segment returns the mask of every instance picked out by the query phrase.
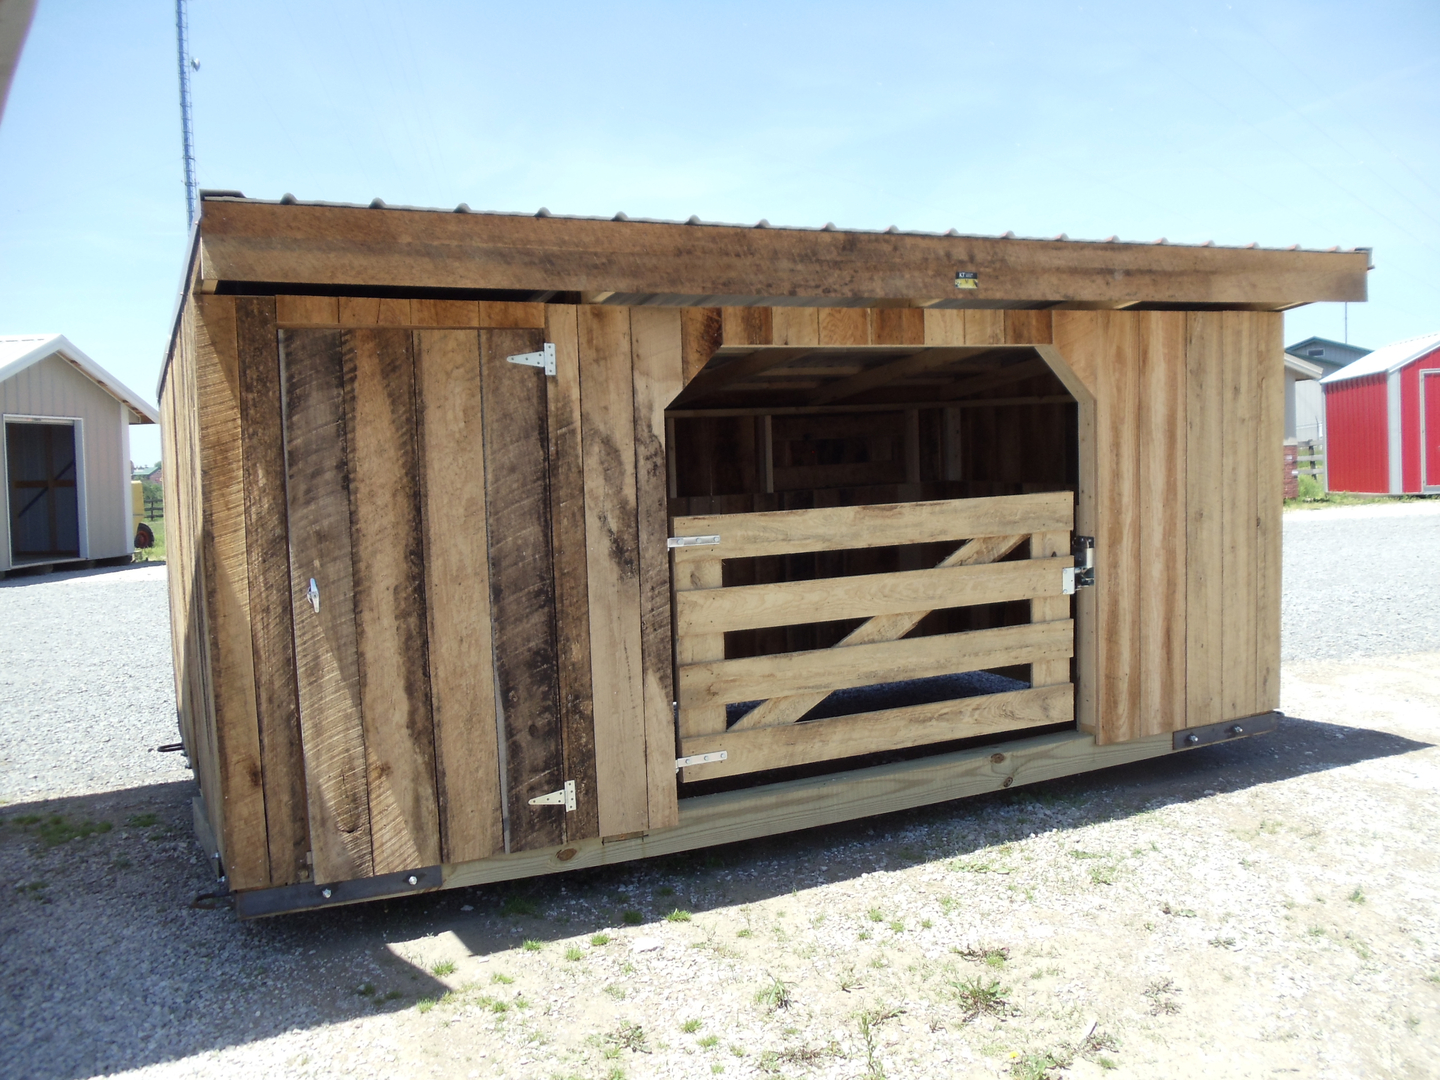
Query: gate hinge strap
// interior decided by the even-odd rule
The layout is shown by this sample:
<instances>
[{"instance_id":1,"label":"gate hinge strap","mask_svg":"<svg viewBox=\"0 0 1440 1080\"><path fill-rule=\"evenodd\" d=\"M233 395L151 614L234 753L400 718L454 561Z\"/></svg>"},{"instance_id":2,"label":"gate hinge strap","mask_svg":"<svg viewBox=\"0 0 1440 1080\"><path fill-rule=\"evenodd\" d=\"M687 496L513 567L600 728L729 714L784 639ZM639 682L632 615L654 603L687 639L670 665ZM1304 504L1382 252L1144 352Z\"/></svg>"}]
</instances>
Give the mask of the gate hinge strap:
<instances>
[{"instance_id":1,"label":"gate hinge strap","mask_svg":"<svg viewBox=\"0 0 1440 1080\"><path fill-rule=\"evenodd\" d=\"M564 806L567 813L577 810L576 784L572 779L566 782L562 789L527 800L531 806L546 806L551 805Z\"/></svg>"},{"instance_id":2,"label":"gate hinge strap","mask_svg":"<svg viewBox=\"0 0 1440 1080\"><path fill-rule=\"evenodd\" d=\"M543 369L546 375L552 377L556 375L556 352L554 343L546 343L541 351L528 353L510 355L505 359L509 362Z\"/></svg>"},{"instance_id":3,"label":"gate hinge strap","mask_svg":"<svg viewBox=\"0 0 1440 1080\"><path fill-rule=\"evenodd\" d=\"M722 751L708 753L677 758L675 764L677 773L681 768L728 760L728 751Z\"/></svg>"}]
</instances>

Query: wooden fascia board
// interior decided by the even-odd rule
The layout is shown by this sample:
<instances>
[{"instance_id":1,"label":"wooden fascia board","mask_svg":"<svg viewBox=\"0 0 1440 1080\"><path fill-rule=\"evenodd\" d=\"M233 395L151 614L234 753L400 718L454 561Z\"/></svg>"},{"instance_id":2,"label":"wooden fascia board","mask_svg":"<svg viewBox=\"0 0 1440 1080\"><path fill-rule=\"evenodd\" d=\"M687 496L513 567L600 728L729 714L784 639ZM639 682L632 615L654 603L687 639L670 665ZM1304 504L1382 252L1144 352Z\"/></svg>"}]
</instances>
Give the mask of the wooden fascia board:
<instances>
[{"instance_id":1,"label":"wooden fascia board","mask_svg":"<svg viewBox=\"0 0 1440 1080\"><path fill-rule=\"evenodd\" d=\"M1319 301L1363 301L1369 253L1289 251L772 229L216 201L205 201L201 226L201 277L209 282L388 288L555 291L657 298L679 306L725 301L850 306L859 303L942 303L956 300L954 273L964 269L979 274L978 304L1004 305L1074 303L1258 304L1275 307Z\"/></svg>"}]
</instances>

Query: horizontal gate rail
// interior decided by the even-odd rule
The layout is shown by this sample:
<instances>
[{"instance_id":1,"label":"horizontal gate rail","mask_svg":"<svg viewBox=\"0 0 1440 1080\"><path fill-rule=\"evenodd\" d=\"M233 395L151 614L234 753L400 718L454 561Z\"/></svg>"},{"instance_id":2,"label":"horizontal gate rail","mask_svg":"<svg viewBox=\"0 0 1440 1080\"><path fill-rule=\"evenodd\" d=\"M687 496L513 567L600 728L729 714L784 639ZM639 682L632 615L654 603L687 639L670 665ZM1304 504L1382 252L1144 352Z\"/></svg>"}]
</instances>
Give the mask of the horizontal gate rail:
<instances>
[{"instance_id":1,"label":"horizontal gate rail","mask_svg":"<svg viewBox=\"0 0 1440 1080\"><path fill-rule=\"evenodd\" d=\"M685 767L686 782L1071 721L1074 713L1068 666L1075 636L1062 576L1068 566L1074 497L1067 491L1019 496L676 518L673 532L698 542L673 549L680 746L682 757L726 751L726 760ZM740 586L723 587L723 560L957 541L958 548L932 568ZM1028 664L1032 686L1026 689L796 723L833 691ZM865 620L832 648L724 659L724 633L849 619ZM931 611L1029 599L1031 623L905 639ZM726 704L760 702L727 730ZM999 562L1028 540L1030 558Z\"/></svg>"}]
</instances>

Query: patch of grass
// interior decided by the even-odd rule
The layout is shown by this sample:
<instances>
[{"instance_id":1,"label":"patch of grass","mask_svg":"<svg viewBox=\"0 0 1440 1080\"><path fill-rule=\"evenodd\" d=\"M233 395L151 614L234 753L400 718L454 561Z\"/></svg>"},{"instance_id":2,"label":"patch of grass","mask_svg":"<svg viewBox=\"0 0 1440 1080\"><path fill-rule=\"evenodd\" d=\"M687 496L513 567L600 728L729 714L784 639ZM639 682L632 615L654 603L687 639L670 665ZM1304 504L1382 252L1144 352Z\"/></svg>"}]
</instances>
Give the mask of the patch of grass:
<instances>
[{"instance_id":1,"label":"patch of grass","mask_svg":"<svg viewBox=\"0 0 1440 1080\"><path fill-rule=\"evenodd\" d=\"M405 996L403 992L397 989L393 989L386 992L379 1000L387 1002L401 999Z\"/></svg>"},{"instance_id":2,"label":"patch of grass","mask_svg":"<svg viewBox=\"0 0 1440 1080\"><path fill-rule=\"evenodd\" d=\"M1076 849L1069 852L1072 857L1081 860L1096 860L1108 858L1108 855L1101 853L1095 853Z\"/></svg>"},{"instance_id":3,"label":"patch of grass","mask_svg":"<svg viewBox=\"0 0 1440 1080\"><path fill-rule=\"evenodd\" d=\"M697 1040L697 1045L705 1049L709 1049L715 1047L719 1042L719 1036L712 1034L704 1036Z\"/></svg>"},{"instance_id":4,"label":"patch of grass","mask_svg":"<svg viewBox=\"0 0 1440 1080\"><path fill-rule=\"evenodd\" d=\"M622 921L624 925L632 926L641 925L644 921L642 913L637 910L627 910L622 913Z\"/></svg>"},{"instance_id":5,"label":"patch of grass","mask_svg":"<svg viewBox=\"0 0 1440 1080\"><path fill-rule=\"evenodd\" d=\"M1112 866L1092 867L1089 875L1091 883L1099 885L1114 885L1118 874L1118 867Z\"/></svg>"},{"instance_id":6,"label":"patch of grass","mask_svg":"<svg viewBox=\"0 0 1440 1080\"><path fill-rule=\"evenodd\" d=\"M975 860L956 860L950 864L950 869L957 872L980 874L990 873L1000 875L1007 875L1013 873L1013 869L999 866L987 861Z\"/></svg>"},{"instance_id":7,"label":"patch of grass","mask_svg":"<svg viewBox=\"0 0 1440 1080\"><path fill-rule=\"evenodd\" d=\"M418 999L415 1006L417 1011L423 1014L433 1009L436 1003L435 999L427 998Z\"/></svg>"},{"instance_id":8,"label":"patch of grass","mask_svg":"<svg viewBox=\"0 0 1440 1080\"><path fill-rule=\"evenodd\" d=\"M700 1029L702 1025L702 1021L698 1018L691 1018L681 1024L681 1030L685 1033L692 1034Z\"/></svg>"},{"instance_id":9,"label":"patch of grass","mask_svg":"<svg viewBox=\"0 0 1440 1080\"><path fill-rule=\"evenodd\" d=\"M149 812L131 815L126 820L126 825L135 828L148 828L157 824L159 819L156 814Z\"/></svg>"},{"instance_id":10,"label":"patch of grass","mask_svg":"<svg viewBox=\"0 0 1440 1080\"><path fill-rule=\"evenodd\" d=\"M752 930L747 927L737 931L736 936L738 938L747 938L751 937L753 933Z\"/></svg>"},{"instance_id":11,"label":"patch of grass","mask_svg":"<svg viewBox=\"0 0 1440 1080\"><path fill-rule=\"evenodd\" d=\"M1105 1071L1111 1071L1118 1068L1118 1062L1108 1056L1100 1055L1093 1060Z\"/></svg>"},{"instance_id":12,"label":"patch of grass","mask_svg":"<svg viewBox=\"0 0 1440 1080\"><path fill-rule=\"evenodd\" d=\"M611 936L603 932L594 934L590 939L590 944L594 947L602 947L611 941Z\"/></svg>"},{"instance_id":13,"label":"patch of grass","mask_svg":"<svg viewBox=\"0 0 1440 1080\"><path fill-rule=\"evenodd\" d=\"M858 940L863 941L871 939L872 935L868 930L862 930L857 934Z\"/></svg>"},{"instance_id":14,"label":"patch of grass","mask_svg":"<svg viewBox=\"0 0 1440 1080\"><path fill-rule=\"evenodd\" d=\"M370 997L375 994L376 988L373 983L365 982L355 989L356 994L363 997Z\"/></svg>"},{"instance_id":15,"label":"patch of grass","mask_svg":"<svg viewBox=\"0 0 1440 1080\"><path fill-rule=\"evenodd\" d=\"M1187 918L1196 918L1197 914L1193 909L1183 908L1174 908L1168 901L1162 904L1161 910L1163 914L1171 916Z\"/></svg>"},{"instance_id":16,"label":"patch of grass","mask_svg":"<svg viewBox=\"0 0 1440 1080\"><path fill-rule=\"evenodd\" d=\"M130 868L134 865L130 859L122 855L118 855L110 862L111 869L122 870Z\"/></svg>"},{"instance_id":17,"label":"patch of grass","mask_svg":"<svg viewBox=\"0 0 1440 1080\"><path fill-rule=\"evenodd\" d=\"M842 973L838 984L840 989L844 992L849 992L857 988L863 987L856 974L853 966L848 966Z\"/></svg>"},{"instance_id":18,"label":"patch of grass","mask_svg":"<svg viewBox=\"0 0 1440 1080\"><path fill-rule=\"evenodd\" d=\"M687 910L676 908L665 916L665 920L669 922L688 922L692 921L692 913Z\"/></svg>"},{"instance_id":19,"label":"patch of grass","mask_svg":"<svg viewBox=\"0 0 1440 1080\"><path fill-rule=\"evenodd\" d=\"M1010 956L1010 951L1008 947L983 946L961 950L953 950L964 959L973 962L983 963L987 966L994 968L1003 968Z\"/></svg>"},{"instance_id":20,"label":"patch of grass","mask_svg":"<svg viewBox=\"0 0 1440 1080\"><path fill-rule=\"evenodd\" d=\"M506 898L502 904L500 914L505 917L537 917L539 913L538 905L532 899L518 895L511 895Z\"/></svg>"},{"instance_id":21,"label":"patch of grass","mask_svg":"<svg viewBox=\"0 0 1440 1080\"><path fill-rule=\"evenodd\" d=\"M734 1056L738 1058L742 1058L746 1056L746 1051L742 1045L731 1043L728 1047L729 1052Z\"/></svg>"},{"instance_id":22,"label":"patch of grass","mask_svg":"<svg viewBox=\"0 0 1440 1080\"><path fill-rule=\"evenodd\" d=\"M872 922L879 923L884 921L884 916L882 911L877 907L873 907L867 910L867 918Z\"/></svg>"},{"instance_id":23,"label":"patch of grass","mask_svg":"<svg viewBox=\"0 0 1440 1080\"><path fill-rule=\"evenodd\" d=\"M977 976L972 978L951 980L950 984L955 991L965 1022L970 1022L983 1015L1002 1015L1009 1007L1008 996L1009 990L996 979L987 979Z\"/></svg>"},{"instance_id":24,"label":"patch of grass","mask_svg":"<svg viewBox=\"0 0 1440 1080\"><path fill-rule=\"evenodd\" d=\"M642 1027L638 1024L626 1021L621 1021L616 1030L607 1037L611 1044L619 1049L628 1050L634 1053L650 1053L647 1036Z\"/></svg>"},{"instance_id":25,"label":"patch of grass","mask_svg":"<svg viewBox=\"0 0 1440 1080\"><path fill-rule=\"evenodd\" d=\"M44 846L48 848L110 832L114 826L110 821L75 820L57 814L48 816L26 815L10 819L21 826L28 832L32 827Z\"/></svg>"},{"instance_id":26,"label":"patch of grass","mask_svg":"<svg viewBox=\"0 0 1440 1080\"><path fill-rule=\"evenodd\" d=\"M933 924L931 919L926 918L921 921L921 928L927 930L932 928Z\"/></svg>"},{"instance_id":27,"label":"patch of grass","mask_svg":"<svg viewBox=\"0 0 1440 1080\"><path fill-rule=\"evenodd\" d=\"M1171 979L1152 980L1144 992L1144 996L1150 1001L1150 1011L1152 1015L1172 1015L1180 1012L1180 1005L1174 998L1180 993L1179 989Z\"/></svg>"},{"instance_id":28,"label":"patch of grass","mask_svg":"<svg viewBox=\"0 0 1440 1080\"><path fill-rule=\"evenodd\" d=\"M1237 944L1235 937L1225 937L1217 936L1209 939L1209 944L1214 947L1225 948L1233 948Z\"/></svg>"},{"instance_id":29,"label":"patch of grass","mask_svg":"<svg viewBox=\"0 0 1440 1080\"><path fill-rule=\"evenodd\" d=\"M583 960L584 955L583 951L580 947L572 945L566 948L564 954L564 960L572 962Z\"/></svg>"},{"instance_id":30,"label":"patch of grass","mask_svg":"<svg viewBox=\"0 0 1440 1080\"><path fill-rule=\"evenodd\" d=\"M1047 1051L1045 1052L1024 1054L1012 1064L1010 1074L1017 1080L1045 1080L1051 1070L1068 1068L1074 1057L1060 1052Z\"/></svg>"},{"instance_id":31,"label":"patch of grass","mask_svg":"<svg viewBox=\"0 0 1440 1080\"><path fill-rule=\"evenodd\" d=\"M767 1051L762 1054L757 1064L761 1071L773 1075L781 1075L789 1072L783 1066L798 1066L806 1070L822 1064L827 1058L842 1056L838 1047L833 1042L825 1048L805 1047L791 1047L776 1051Z\"/></svg>"},{"instance_id":32,"label":"patch of grass","mask_svg":"<svg viewBox=\"0 0 1440 1080\"><path fill-rule=\"evenodd\" d=\"M497 984L508 985L513 984L514 978L502 972L496 972L491 975L491 984Z\"/></svg>"},{"instance_id":33,"label":"patch of grass","mask_svg":"<svg viewBox=\"0 0 1440 1080\"><path fill-rule=\"evenodd\" d=\"M857 1015L857 1025L865 1048L866 1060L866 1071L863 1075L865 1080L885 1080L885 1075L877 1054L877 1029L883 1023L900 1015L903 1010L891 1008L865 1009Z\"/></svg>"},{"instance_id":34,"label":"patch of grass","mask_svg":"<svg viewBox=\"0 0 1440 1080\"><path fill-rule=\"evenodd\" d=\"M626 996L626 990L617 984L612 983L605 986L603 991L617 1001L624 1000Z\"/></svg>"},{"instance_id":35,"label":"patch of grass","mask_svg":"<svg viewBox=\"0 0 1440 1080\"><path fill-rule=\"evenodd\" d=\"M457 968L455 962L448 960L443 960L437 962L431 966L430 971L435 976L442 977L454 974Z\"/></svg>"},{"instance_id":36,"label":"patch of grass","mask_svg":"<svg viewBox=\"0 0 1440 1080\"><path fill-rule=\"evenodd\" d=\"M522 949L527 952L538 952L542 950L544 946L542 942L534 939L526 939L522 944Z\"/></svg>"},{"instance_id":37,"label":"patch of grass","mask_svg":"<svg viewBox=\"0 0 1440 1080\"><path fill-rule=\"evenodd\" d=\"M772 1011L787 1009L791 1006L792 1002L789 986L778 978L772 975L768 985L757 991L754 997L755 1002L765 1006Z\"/></svg>"},{"instance_id":38,"label":"patch of grass","mask_svg":"<svg viewBox=\"0 0 1440 1080\"><path fill-rule=\"evenodd\" d=\"M940 905L943 913L948 915L956 904L956 902L953 897L947 895L941 898Z\"/></svg>"},{"instance_id":39,"label":"patch of grass","mask_svg":"<svg viewBox=\"0 0 1440 1080\"><path fill-rule=\"evenodd\" d=\"M1367 899L1361 886L1356 886L1348 898L1351 903L1362 904L1366 903Z\"/></svg>"},{"instance_id":40,"label":"patch of grass","mask_svg":"<svg viewBox=\"0 0 1440 1080\"><path fill-rule=\"evenodd\" d=\"M904 921L896 919L889 922L888 926L891 931L895 933L900 933L905 931Z\"/></svg>"},{"instance_id":41,"label":"patch of grass","mask_svg":"<svg viewBox=\"0 0 1440 1080\"><path fill-rule=\"evenodd\" d=\"M507 1014L510 1008L509 1003L501 999L485 996L481 996L479 1004L493 1014L500 1015Z\"/></svg>"},{"instance_id":42,"label":"patch of grass","mask_svg":"<svg viewBox=\"0 0 1440 1080\"><path fill-rule=\"evenodd\" d=\"M675 888L668 886L663 886L657 890L657 895L661 897L668 897L675 894Z\"/></svg>"}]
</instances>

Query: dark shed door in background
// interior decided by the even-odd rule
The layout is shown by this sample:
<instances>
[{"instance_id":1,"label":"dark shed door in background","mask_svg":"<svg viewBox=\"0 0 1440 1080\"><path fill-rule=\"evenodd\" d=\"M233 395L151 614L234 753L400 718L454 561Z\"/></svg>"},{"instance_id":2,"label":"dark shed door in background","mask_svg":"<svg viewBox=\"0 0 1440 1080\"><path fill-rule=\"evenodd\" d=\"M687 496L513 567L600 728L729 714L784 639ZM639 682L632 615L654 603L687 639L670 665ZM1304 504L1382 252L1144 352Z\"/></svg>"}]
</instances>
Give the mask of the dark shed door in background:
<instances>
[{"instance_id":1,"label":"dark shed door in background","mask_svg":"<svg viewBox=\"0 0 1440 1080\"><path fill-rule=\"evenodd\" d=\"M539 330L281 330L290 555L298 683L315 881L333 881L558 844L565 841L565 806L532 806L528 800L564 788L563 751L559 722L545 374L508 363L505 356L542 347Z\"/></svg>"},{"instance_id":2,"label":"dark shed door in background","mask_svg":"<svg viewBox=\"0 0 1440 1080\"><path fill-rule=\"evenodd\" d=\"M11 546L13 561L79 556L79 526L75 432L73 423L13 422L6 423Z\"/></svg>"}]
</instances>

